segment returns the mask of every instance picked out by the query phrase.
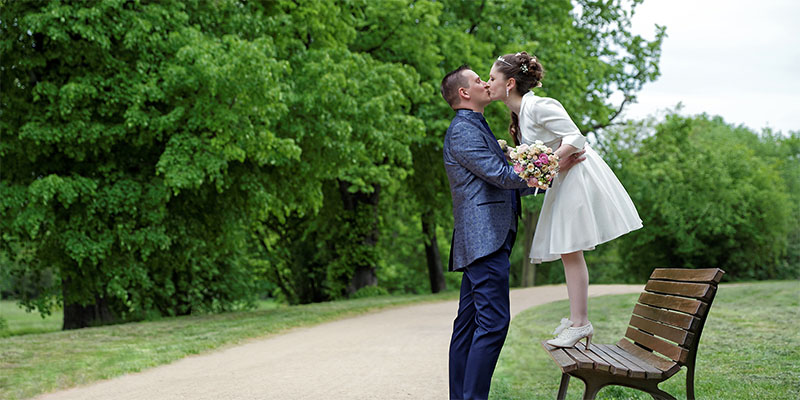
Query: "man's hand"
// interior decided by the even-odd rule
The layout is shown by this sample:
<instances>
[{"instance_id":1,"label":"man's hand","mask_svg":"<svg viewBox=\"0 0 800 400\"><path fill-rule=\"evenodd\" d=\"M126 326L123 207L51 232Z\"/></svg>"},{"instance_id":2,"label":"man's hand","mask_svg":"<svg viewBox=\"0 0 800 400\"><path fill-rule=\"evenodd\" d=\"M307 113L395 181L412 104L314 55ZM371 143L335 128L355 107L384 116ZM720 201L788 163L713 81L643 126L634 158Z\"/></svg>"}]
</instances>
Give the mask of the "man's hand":
<instances>
[{"instance_id":1,"label":"man's hand","mask_svg":"<svg viewBox=\"0 0 800 400\"><path fill-rule=\"evenodd\" d=\"M559 173L565 173L571 168L575 165L583 161L587 158L584 156L585 150L579 150L559 160Z\"/></svg>"}]
</instances>

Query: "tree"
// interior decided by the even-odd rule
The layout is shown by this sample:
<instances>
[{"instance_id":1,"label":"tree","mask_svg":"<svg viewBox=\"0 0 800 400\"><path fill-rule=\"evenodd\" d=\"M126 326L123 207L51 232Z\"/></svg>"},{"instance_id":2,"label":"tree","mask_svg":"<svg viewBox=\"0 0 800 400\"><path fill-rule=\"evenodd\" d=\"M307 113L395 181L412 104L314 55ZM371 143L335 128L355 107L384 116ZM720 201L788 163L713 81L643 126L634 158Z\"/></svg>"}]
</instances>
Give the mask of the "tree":
<instances>
[{"instance_id":1,"label":"tree","mask_svg":"<svg viewBox=\"0 0 800 400\"><path fill-rule=\"evenodd\" d=\"M288 23L271 34L287 43L280 46L291 50L284 55L314 66L320 56L308 57L309 48L327 52L345 45L349 54L416 73L395 97L408 103L401 109L410 117L395 128L415 133L420 121L425 123L424 135L410 134L411 141L396 140L402 146L410 146L412 164L399 165L402 171L392 182L402 184L404 196L384 196L387 181L378 185L370 184L370 172L374 166L393 168L378 159L364 157L356 173L323 185L353 188L352 195L340 190L340 199L334 199L326 192L324 208L331 208L331 212L302 217L293 235L283 243L295 249L282 254L295 254L299 251L314 251L314 262L303 267L288 267L272 269L301 280L306 276L327 276L326 285L340 288L345 281L351 286L350 293L365 284L374 284L382 246L380 239L390 232L377 232L379 202L394 204L394 208L409 209L420 222L416 235L423 244L429 280L433 293L444 288L442 256L438 251L437 231L451 223L449 191L441 160L441 142L453 113L437 93L441 76L463 63L469 63L480 72L488 70L495 56L510 51L528 50L540 55L550 72L543 93L562 99L585 132L610 123L625 104L611 104L606 95L619 89L629 102L642 84L655 78L663 30L658 27L655 40L647 41L628 32L631 9L640 2L580 3L577 13L569 1L504 3L447 1L442 2L398 0L381 2L352 1L343 3L323 2L299 8L287 2L281 12ZM351 121L360 121L363 126L376 126L363 116L356 116L348 109L365 107L364 99L353 96L366 75L338 58L335 70L343 72L332 86L345 94L324 92L326 98L333 96L336 101L315 100L312 107L289 106L294 111L287 119L293 121L282 135L288 138L301 137L301 131L323 131L311 121L297 123L313 113L322 112L326 125L342 127L341 131L322 132L319 137L303 133L300 142L304 150L332 136L341 143L337 151L353 151L348 144L349 136L339 132L358 128ZM496 105L488 109L487 116L499 134L507 124L507 112ZM363 233L360 237L330 235L343 232L342 225ZM341 270L336 275L302 272L321 268ZM358 219L341 219L354 211L356 204L362 211ZM307 96L305 82L291 92ZM393 250L403 252L417 251L411 246ZM310 76L295 70L293 79ZM300 240L316 242L314 246L299 245ZM371 260L360 266L353 264L359 260ZM302 223L311 217L316 221Z\"/></svg>"},{"instance_id":2,"label":"tree","mask_svg":"<svg viewBox=\"0 0 800 400\"><path fill-rule=\"evenodd\" d=\"M325 300L350 295L364 287L377 285L377 269L382 259L378 244L381 236L379 206L384 193L408 175L412 165L412 157L408 147L415 137L422 134L423 122L409 113L410 105L424 95L417 73L409 66L377 60L367 52L354 51L347 47L358 40L357 28L360 3L319 2L301 7L286 1L270 11L275 21L268 35L281 38L280 57L288 59L292 69L287 77L290 87L287 103L290 111L282 120L277 134L293 140L303 149L298 172L306 181L315 182L324 200L319 214L295 215L290 226L277 219L266 221L259 230L266 256L272 260L267 272L271 278L281 282L281 291L292 303ZM276 250L285 257L276 261L268 254ZM310 13L316 18L306 18Z\"/></svg>"},{"instance_id":3,"label":"tree","mask_svg":"<svg viewBox=\"0 0 800 400\"><path fill-rule=\"evenodd\" d=\"M619 166L618 177L628 183L626 187L644 220L644 228L633 232L618 240L623 263L638 279L645 279L655 267L722 267L731 280L788 278L797 276L798 270L780 272L781 261L786 252L789 233L798 223L791 198L797 198L797 188L783 180L780 166L789 167L792 175L797 173L798 161L776 145L773 137L758 135L746 128L727 125L718 117L712 118L705 115L685 117L670 113L664 121L656 126L652 136L638 126L618 132L614 152L617 156L611 162Z\"/></svg>"},{"instance_id":4,"label":"tree","mask_svg":"<svg viewBox=\"0 0 800 400\"><path fill-rule=\"evenodd\" d=\"M2 217L2 249L12 255L22 245L33 253L14 274L53 269L56 283L41 290L39 297L24 302L47 314L55 302L64 304L64 329L160 314L171 315L230 309L246 303L253 295L253 283L245 255L248 239L246 228L252 218L278 217L315 208L319 202L319 193L292 190L303 182L292 170L302 151L292 140L276 136L276 122L289 111L281 101L286 89L282 83L287 63L278 60L273 39L252 33L266 30L266 22L243 10L237 1L169 1L148 4L110 0L92 3L16 1L4 5L2 19L2 96L0 212Z\"/></svg>"}]
</instances>

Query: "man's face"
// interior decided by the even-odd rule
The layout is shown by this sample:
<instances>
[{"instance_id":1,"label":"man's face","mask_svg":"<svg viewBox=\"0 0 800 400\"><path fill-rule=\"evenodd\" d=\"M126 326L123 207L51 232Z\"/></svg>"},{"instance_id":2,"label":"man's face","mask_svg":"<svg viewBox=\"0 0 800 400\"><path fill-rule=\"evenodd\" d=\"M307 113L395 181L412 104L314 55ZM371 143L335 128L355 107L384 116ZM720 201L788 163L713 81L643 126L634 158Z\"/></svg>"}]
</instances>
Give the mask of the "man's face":
<instances>
[{"instance_id":1,"label":"man's face","mask_svg":"<svg viewBox=\"0 0 800 400\"><path fill-rule=\"evenodd\" d=\"M461 73L467 78L469 85L466 90L470 97L470 100L477 105L484 106L491 102L489 95L489 85L485 82L481 80L477 73L471 70L466 70Z\"/></svg>"}]
</instances>

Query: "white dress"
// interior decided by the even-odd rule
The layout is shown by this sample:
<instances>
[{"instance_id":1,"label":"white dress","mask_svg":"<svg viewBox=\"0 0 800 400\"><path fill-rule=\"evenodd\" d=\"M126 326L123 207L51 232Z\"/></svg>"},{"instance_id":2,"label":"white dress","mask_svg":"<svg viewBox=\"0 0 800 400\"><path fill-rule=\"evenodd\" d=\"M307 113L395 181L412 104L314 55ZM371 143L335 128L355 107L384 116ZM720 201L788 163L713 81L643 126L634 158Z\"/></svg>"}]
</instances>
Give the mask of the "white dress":
<instances>
[{"instance_id":1,"label":"white dress","mask_svg":"<svg viewBox=\"0 0 800 400\"><path fill-rule=\"evenodd\" d=\"M632 201L622 185L605 162L588 144L561 104L555 99L536 96L532 91L523 96L519 118L522 142L529 144L539 139L555 151L563 142L586 150L586 160L575 165L565 173L559 173L554 179L551 186L546 192L544 202L535 232L530 255L532 262L539 263L559 259L560 255L581 250L592 250L598 245L642 227L642 222Z\"/></svg>"}]
</instances>

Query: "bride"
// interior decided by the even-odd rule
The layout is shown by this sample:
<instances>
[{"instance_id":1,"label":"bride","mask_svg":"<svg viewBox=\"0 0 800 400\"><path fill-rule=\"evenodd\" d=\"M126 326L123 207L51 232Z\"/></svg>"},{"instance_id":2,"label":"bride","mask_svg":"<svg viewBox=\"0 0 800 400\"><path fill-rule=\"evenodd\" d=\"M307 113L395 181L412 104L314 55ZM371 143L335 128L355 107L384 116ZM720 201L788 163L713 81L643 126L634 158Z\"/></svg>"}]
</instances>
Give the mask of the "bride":
<instances>
[{"instance_id":1,"label":"bride","mask_svg":"<svg viewBox=\"0 0 800 400\"><path fill-rule=\"evenodd\" d=\"M561 104L555 99L537 96L529 89L541 86L544 70L538 60L524 52L498 57L491 70L489 80L490 99L503 101L511 113L510 134L516 146L540 140L562 159L581 149L585 150L586 161L578 164L566 172L556 176L546 194L532 243L530 257L535 264L559 259L563 261L570 304L570 319L563 319L553 334L558 336L547 343L559 347L571 347L585 337L588 349L594 329L588 319L588 272L583 252L593 250L595 246L642 227L642 222L633 203L622 185L604 161L588 144Z\"/></svg>"}]
</instances>

